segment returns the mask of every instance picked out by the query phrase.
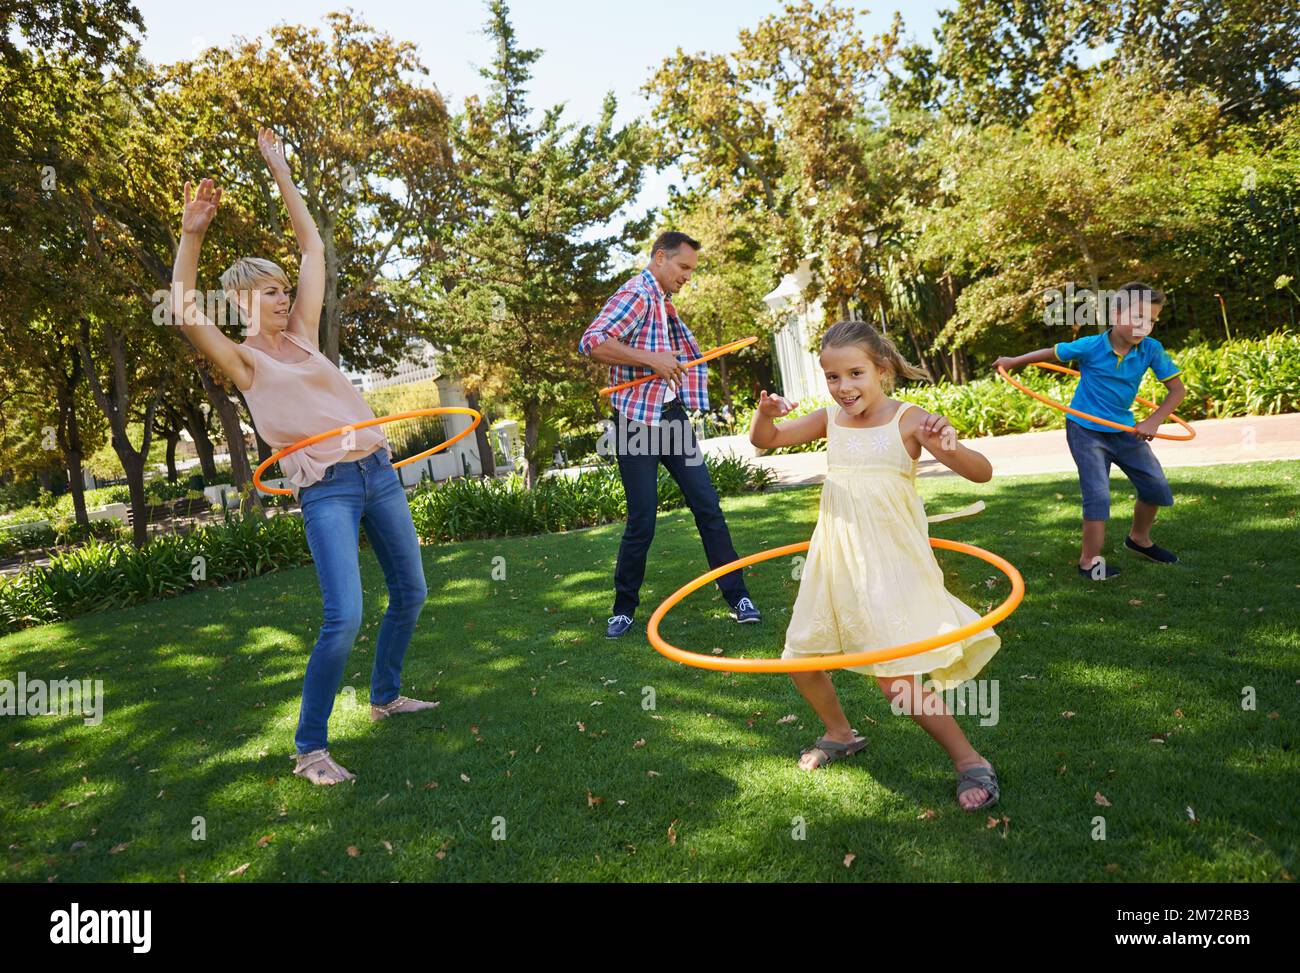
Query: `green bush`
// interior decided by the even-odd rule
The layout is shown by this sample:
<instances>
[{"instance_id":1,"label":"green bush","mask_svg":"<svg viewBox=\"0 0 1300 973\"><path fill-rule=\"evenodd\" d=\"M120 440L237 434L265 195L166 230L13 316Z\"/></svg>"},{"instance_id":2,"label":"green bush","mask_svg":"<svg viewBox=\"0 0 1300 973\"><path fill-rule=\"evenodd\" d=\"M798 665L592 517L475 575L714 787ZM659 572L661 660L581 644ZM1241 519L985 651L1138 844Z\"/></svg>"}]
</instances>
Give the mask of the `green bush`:
<instances>
[{"instance_id":1,"label":"green bush","mask_svg":"<svg viewBox=\"0 0 1300 973\"><path fill-rule=\"evenodd\" d=\"M0 526L74 517L73 497L70 492L55 496L45 491L40 491L35 501L22 507L14 509L0 516ZM105 506L114 503L129 503L129 491L127 486L119 485L84 491L87 510Z\"/></svg>"},{"instance_id":2,"label":"green bush","mask_svg":"<svg viewBox=\"0 0 1300 973\"><path fill-rule=\"evenodd\" d=\"M30 568L0 581L0 624L8 631L178 594L192 589L250 577L309 562L310 554L301 517L278 516L267 519L231 517L225 524L203 526L185 535L160 535L140 549L122 541L93 539L87 544L53 557L50 566ZM202 557L203 577L195 578L198 567L195 557Z\"/></svg>"},{"instance_id":3,"label":"green bush","mask_svg":"<svg viewBox=\"0 0 1300 973\"><path fill-rule=\"evenodd\" d=\"M1175 412L1185 420L1300 412L1300 336L1284 331L1261 338L1191 346L1170 350L1188 394ZM1063 428L1066 414L1033 399L996 376L987 376L961 385L913 383L897 390L896 397L947 417L962 437L973 438ZM1078 379L1029 365L1016 373L1017 379L1030 388L1068 405ZM1139 396L1159 403L1168 390L1148 371L1139 390ZM792 415L798 418L826 405L830 398L806 399ZM816 451L824 448L824 440L780 449L776 453ZM1134 415L1140 419L1150 410L1137 404ZM746 426L752 419L753 409L746 415Z\"/></svg>"},{"instance_id":4,"label":"green bush","mask_svg":"<svg viewBox=\"0 0 1300 973\"><path fill-rule=\"evenodd\" d=\"M625 519L626 500L616 463L608 463L573 477L561 476L544 477L529 491L520 475L497 479L459 478L436 484L425 482L412 493L410 502L417 533L425 542L446 541L564 531ZM704 458L719 496L767 488L775 474L744 459L727 456L720 459ZM658 484L660 508L671 509L685 505L680 489L665 469L660 466Z\"/></svg>"},{"instance_id":5,"label":"green bush","mask_svg":"<svg viewBox=\"0 0 1300 973\"><path fill-rule=\"evenodd\" d=\"M201 489L195 489L190 483L188 478L179 479L174 483L164 478L156 478L146 482L145 489L146 496L149 502L156 504L187 498L198 498L204 496Z\"/></svg>"}]
</instances>

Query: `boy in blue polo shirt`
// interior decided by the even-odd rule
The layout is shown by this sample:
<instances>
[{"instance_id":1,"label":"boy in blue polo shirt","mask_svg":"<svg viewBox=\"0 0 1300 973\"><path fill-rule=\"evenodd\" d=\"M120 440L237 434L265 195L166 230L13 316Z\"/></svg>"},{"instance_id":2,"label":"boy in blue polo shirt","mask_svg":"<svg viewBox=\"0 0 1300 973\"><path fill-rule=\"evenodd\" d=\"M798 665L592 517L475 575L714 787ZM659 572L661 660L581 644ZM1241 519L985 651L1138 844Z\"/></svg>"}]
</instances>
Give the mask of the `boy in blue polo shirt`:
<instances>
[{"instance_id":1,"label":"boy in blue polo shirt","mask_svg":"<svg viewBox=\"0 0 1300 973\"><path fill-rule=\"evenodd\" d=\"M993 365L1009 369L1037 362L1077 363L1081 375L1070 406L1079 411L1135 428L1133 432L1119 431L1067 413L1067 441L1079 472L1083 511L1083 539L1078 573L1094 580L1106 580L1121 573L1100 557L1110 508L1109 473L1112 461L1121 468L1137 491L1132 528L1124 540L1126 548L1159 563L1176 563L1177 556L1152 542L1149 534L1160 506L1172 506L1174 498L1159 462L1147 443L1187 394L1178 374L1179 370L1157 340L1148 337L1164 304L1163 293L1147 285L1137 282L1126 284L1113 294L1108 311L1109 330L1019 356L999 358ZM1170 390L1156 411L1136 424L1131 406L1148 367Z\"/></svg>"}]
</instances>

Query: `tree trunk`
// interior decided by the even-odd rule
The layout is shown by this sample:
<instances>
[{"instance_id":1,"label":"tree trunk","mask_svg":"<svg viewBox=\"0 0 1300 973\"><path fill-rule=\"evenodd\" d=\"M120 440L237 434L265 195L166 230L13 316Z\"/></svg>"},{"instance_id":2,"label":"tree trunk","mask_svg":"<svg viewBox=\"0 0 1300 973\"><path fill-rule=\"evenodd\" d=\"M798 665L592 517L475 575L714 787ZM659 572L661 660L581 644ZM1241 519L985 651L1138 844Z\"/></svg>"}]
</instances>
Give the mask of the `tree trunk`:
<instances>
[{"instance_id":1,"label":"tree trunk","mask_svg":"<svg viewBox=\"0 0 1300 973\"><path fill-rule=\"evenodd\" d=\"M167 475L169 483L176 483L179 477L176 465L176 450L179 439L179 431L173 430L166 436L166 457Z\"/></svg>"},{"instance_id":2,"label":"tree trunk","mask_svg":"<svg viewBox=\"0 0 1300 973\"><path fill-rule=\"evenodd\" d=\"M181 410L181 417L185 428L189 433L193 441L200 464L200 468L206 480L213 481L216 476L213 445L207 429L207 420L201 409L190 403L185 403Z\"/></svg>"},{"instance_id":3,"label":"tree trunk","mask_svg":"<svg viewBox=\"0 0 1300 973\"><path fill-rule=\"evenodd\" d=\"M730 409L732 404L727 360L727 356L724 355L719 358L720 364L720 380L722 384L723 400L725 405Z\"/></svg>"},{"instance_id":4,"label":"tree trunk","mask_svg":"<svg viewBox=\"0 0 1300 973\"><path fill-rule=\"evenodd\" d=\"M334 239L335 219L329 215L323 214L319 222L319 229L324 245L326 276L323 303L318 335L320 350L336 367L339 359L340 341L340 310L338 297L339 259Z\"/></svg>"},{"instance_id":5,"label":"tree trunk","mask_svg":"<svg viewBox=\"0 0 1300 973\"><path fill-rule=\"evenodd\" d=\"M115 432L112 438L113 445L127 478L132 510L133 532L133 544L138 548L145 547L148 537L147 499L144 486L144 471L145 457L131 446L124 435L119 437Z\"/></svg>"},{"instance_id":6,"label":"tree trunk","mask_svg":"<svg viewBox=\"0 0 1300 973\"><path fill-rule=\"evenodd\" d=\"M231 463L232 485L242 494L250 487L252 471L248 459L237 407L223 388L208 374L203 366L197 365L197 370L209 399L217 413L226 440ZM261 514L261 500L254 488L241 503L241 508L247 512L254 505Z\"/></svg>"},{"instance_id":7,"label":"tree trunk","mask_svg":"<svg viewBox=\"0 0 1300 973\"><path fill-rule=\"evenodd\" d=\"M66 371L60 369L57 377L58 381L57 400L60 418L59 438L65 465L69 478L69 486L73 499L75 523L84 526L89 523L85 499L82 447L75 407L75 390L82 376L74 355L70 360L65 359L71 367Z\"/></svg>"},{"instance_id":8,"label":"tree trunk","mask_svg":"<svg viewBox=\"0 0 1300 973\"><path fill-rule=\"evenodd\" d=\"M146 501L144 489L144 468L152 438L155 414L165 382L158 382L146 408L143 423L142 445L139 450L132 446L127 435L130 392L127 381L126 349L109 322L103 322L105 346L114 367L112 383L107 391L101 383L90 355L90 324L88 319L82 318L77 343L83 371L95 400L110 423L112 445L127 477L133 512L133 543L139 548L147 543Z\"/></svg>"},{"instance_id":9,"label":"tree trunk","mask_svg":"<svg viewBox=\"0 0 1300 973\"><path fill-rule=\"evenodd\" d=\"M539 464L536 452L540 429L540 407L531 402L525 411L525 484L530 489L535 485L539 472Z\"/></svg>"},{"instance_id":10,"label":"tree trunk","mask_svg":"<svg viewBox=\"0 0 1300 973\"><path fill-rule=\"evenodd\" d=\"M480 461L480 476L485 479L495 477L495 457L491 446L488 429L488 418L485 414L475 433L476 444ZM474 409L482 414L478 393L467 390L465 394L468 408Z\"/></svg>"},{"instance_id":11,"label":"tree trunk","mask_svg":"<svg viewBox=\"0 0 1300 973\"><path fill-rule=\"evenodd\" d=\"M252 416L251 409L243 395L242 391L236 388L235 393L249 418L249 425L253 427L254 440L258 456L258 465L264 462L277 451L264 441L257 430Z\"/></svg>"}]
</instances>

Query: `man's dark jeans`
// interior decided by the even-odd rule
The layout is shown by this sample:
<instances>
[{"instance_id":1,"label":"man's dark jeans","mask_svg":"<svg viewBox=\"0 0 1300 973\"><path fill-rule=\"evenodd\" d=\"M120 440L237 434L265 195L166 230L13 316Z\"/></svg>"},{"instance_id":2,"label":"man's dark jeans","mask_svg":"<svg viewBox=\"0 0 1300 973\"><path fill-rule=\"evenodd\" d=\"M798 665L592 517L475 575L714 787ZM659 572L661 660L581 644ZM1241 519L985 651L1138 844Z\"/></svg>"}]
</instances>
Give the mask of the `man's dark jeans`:
<instances>
[{"instance_id":1,"label":"man's dark jeans","mask_svg":"<svg viewBox=\"0 0 1300 973\"><path fill-rule=\"evenodd\" d=\"M613 614L633 616L638 605L648 552L655 532L658 499L657 490L658 465L662 463L679 486L695 519L710 568L715 568L738 559L703 456L680 399L663 406L659 435L652 437L643 425L614 413L614 439L616 455L627 500L628 516L615 571L615 597ZM730 606L749 596L740 569L718 578L717 585ZM675 569L672 584L683 583L696 573L683 564ZM637 449L638 439L650 449ZM638 426L648 435L637 437Z\"/></svg>"}]
</instances>

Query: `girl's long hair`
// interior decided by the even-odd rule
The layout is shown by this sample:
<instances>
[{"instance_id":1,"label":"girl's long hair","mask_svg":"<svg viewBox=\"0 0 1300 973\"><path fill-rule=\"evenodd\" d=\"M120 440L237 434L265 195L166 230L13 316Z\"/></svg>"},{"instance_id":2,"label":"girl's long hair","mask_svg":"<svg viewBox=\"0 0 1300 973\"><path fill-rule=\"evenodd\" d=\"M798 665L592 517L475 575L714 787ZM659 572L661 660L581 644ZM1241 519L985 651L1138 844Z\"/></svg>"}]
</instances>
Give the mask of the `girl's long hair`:
<instances>
[{"instance_id":1,"label":"girl's long hair","mask_svg":"<svg viewBox=\"0 0 1300 973\"><path fill-rule=\"evenodd\" d=\"M882 373L882 386L887 393L893 393L895 383L899 376L911 379L928 379L928 375L903 357L891 339L882 335L869 323L857 320L846 320L838 322L828 329L823 337L821 346L823 351L830 347L856 346L864 350L872 362Z\"/></svg>"}]
</instances>

